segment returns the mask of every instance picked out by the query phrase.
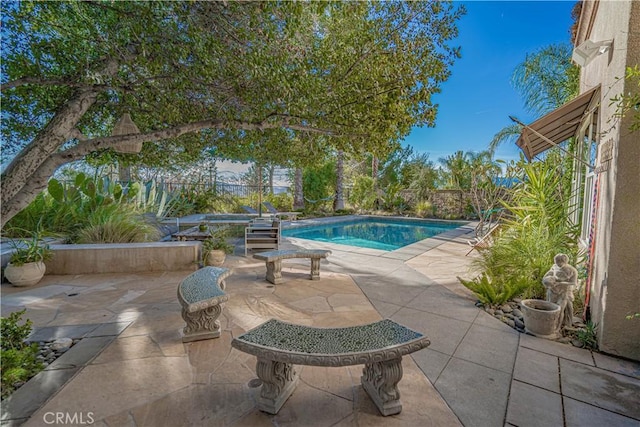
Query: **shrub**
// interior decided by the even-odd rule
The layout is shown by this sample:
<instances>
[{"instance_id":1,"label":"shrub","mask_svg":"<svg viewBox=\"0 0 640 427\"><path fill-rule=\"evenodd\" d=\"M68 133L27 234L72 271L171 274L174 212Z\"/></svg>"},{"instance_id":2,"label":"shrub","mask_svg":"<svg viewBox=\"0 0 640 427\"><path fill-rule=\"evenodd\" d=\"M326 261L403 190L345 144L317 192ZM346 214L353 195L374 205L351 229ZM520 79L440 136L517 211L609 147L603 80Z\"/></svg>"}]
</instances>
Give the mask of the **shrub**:
<instances>
[{"instance_id":1,"label":"shrub","mask_svg":"<svg viewBox=\"0 0 640 427\"><path fill-rule=\"evenodd\" d=\"M524 279L528 284L521 296L525 298L545 298L545 289L541 282L542 278L553 262L554 256L558 253L569 254L571 264L576 265L577 243L576 245L577 228L569 223L567 212L568 206L568 195L564 187L558 165L550 161L522 165L524 177L511 193L511 202L502 204L512 216L504 221L503 231L493 239L491 247L482 252L477 262L483 271L499 282L510 283Z\"/></svg>"},{"instance_id":2,"label":"shrub","mask_svg":"<svg viewBox=\"0 0 640 427\"><path fill-rule=\"evenodd\" d=\"M278 194L270 194L265 197L265 201L270 202L277 210L282 211L293 211L293 198L292 194L283 192Z\"/></svg>"},{"instance_id":3,"label":"shrub","mask_svg":"<svg viewBox=\"0 0 640 427\"><path fill-rule=\"evenodd\" d=\"M26 312L26 308L20 311L12 313L6 318L0 316L0 333L2 341L0 347L1 387L1 395L2 399L8 397L15 389L19 383L26 381L33 376L43 368L42 364L36 357L38 350L38 345L34 343L30 345L24 342L31 332L32 326L32 322L27 319L22 326L18 324L21 320L22 315Z\"/></svg>"},{"instance_id":4,"label":"shrub","mask_svg":"<svg viewBox=\"0 0 640 427\"><path fill-rule=\"evenodd\" d=\"M151 241L155 241L159 239L159 230L147 222L138 214L135 211L129 210L124 206L113 204L111 205L99 206L95 211L91 213L88 219L88 224L78 231L73 240L78 243L127 243Z\"/></svg>"},{"instance_id":5,"label":"shrub","mask_svg":"<svg viewBox=\"0 0 640 427\"><path fill-rule=\"evenodd\" d=\"M565 235L555 234L548 228L529 226L512 227L497 235L491 247L481 252L481 256L476 261L485 272L503 282L512 282L518 280L525 280L528 284L522 295L525 298L545 298L545 289L541 282L544 275L553 263L553 257L558 253L574 253L573 246L569 238Z\"/></svg>"},{"instance_id":6,"label":"shrub","mask_svg":"<svg viewBox=\"0 0 640 427\"><path fill-rule=\"evenodd\" d=\"M521 294L529 285L528 281L523 278L516 278L511 281L503 281L499 278L491 278L485 273L471 280L465 280L459 277L457 278L462 284L475 293L479 301L486 305L495 306L501 305Z\"/></svg>"},{"instance_id":7,"label":"shrub","mask_svg":"<svg viewBox=\"0 0 640 427\"><path fill-rule=\"evenodd\" d=\"M361 210L370 210L374 208L375 202L377 197L374 186L374 180L368 176L357 176L350 194L350 203Z\"/></svg>"},{"instance_id":8,"label":"shrub","mask_svg":"<svg viewBox=\"0 0 640 427\"><path fill-rule=\"evenodd\" d=\"M434 210L433 205L428 201L421 201L416 204L415 211L416 216L424 218L432 217L434 212L433 213Z\"/></svg>"}]
</instances>

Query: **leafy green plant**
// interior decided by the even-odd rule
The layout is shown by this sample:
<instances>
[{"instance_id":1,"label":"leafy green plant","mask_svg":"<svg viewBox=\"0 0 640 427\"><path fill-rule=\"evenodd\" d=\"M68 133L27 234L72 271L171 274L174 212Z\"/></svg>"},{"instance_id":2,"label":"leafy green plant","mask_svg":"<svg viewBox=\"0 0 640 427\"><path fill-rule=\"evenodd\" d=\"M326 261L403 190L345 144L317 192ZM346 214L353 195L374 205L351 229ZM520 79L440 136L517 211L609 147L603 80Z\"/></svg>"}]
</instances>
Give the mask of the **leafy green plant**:
<instances>
[{"instance_id":1,"label":"leafy green plant","mask_svg":"<svg viewBox=\"0 0 640 427\"><path fill-rule=\"evenodd\" d=\"M433 205L428 201L421 201L416 204L415 211L416 215L423 218L430 217L434 216L433 215L434 211Z\"/></svg>"},{"instance_id":2,"label":"leafy green plant","mask_svg":"<svg viewBox=\"0 0 640 427\"><path fill-rule=\"evenodd\" d=\"M26 309L12 313L7 317L0 317L0 333L2 340L0 344L1 393L2 399L10 395L15 389L18 384L27 380L40 371L43 367L36 357L38 350L38 345L35 343L29 345L25 341L31 332L32 328L32 323L28 318L21 326L19 323L26 310Z\"/></svg>"},{"instance_id":3,"label":"leafy green plant","mask_svg":"<svg viewBox=\"0 0 640 427\"><path fill-rule=\"evenodd\" d=\"M626 86L630 89L610 99L610 106L615 106L616 109L614 115L615 118L620 119L631 113L629 132L635 132L640 130L640 66L636 64L635 66L626 68L625 74Z\"/></svg>"},{"instance_id":4,"label":"leafy green plant","mask_svg":"<svg viewBox=\"0 0 640 427\"><path fill-rule=\"evenodd\" d=\"M49 260L52 256L52 252L48 245L43 241L39 232L32 232L30 240L25 240L20 243L13 242L14 246L14 251L10 257L10 263L15 266L21 266L28 263L44 261Z\"/></svg>"},{"instance_id":5,"label":"leafy green plant","mask_svg":"<svg viewBox=\"0 0 640 427\"><path fill-rule=\"evenodd\" d=\"M219 227L210 231L210 237L202 241L203 262L206 263L209 255L210 251L215 250L221 250L225 252L225 254L229 254L233 253L235 247L227 241L227 237L229 233L229 227Z\"/></svg>"},{"instance_id":6,"label":"leafy green plant","mask_svg":"<svg viewBox=\"0 0 640 427\"><path fill-rule=\"evenodd\" d=\"M487 250L482 252L476 263L483 271L501 282L511 283L515 281L524 280L528 285L521 295L525 298L544 298L545 290L541 282L543 276L552 264L554 255L558 253L565 253L569 255L571 264L575 266L577 254L577 227L568 222L568 194L562 180L561 165L554 157L544 161L531 164L521 164L522 177L509 196L510 202L503 201L502 204L508 215L503 222L502 232L494 238L492 244Z\"/></svg>"},{"instance_id":7,"label":"leafy green plant","mask_svg":"<svg viewBox=\"0 0 640 427\"><path fill-rule=\"evenodd\" d=\"M87 225L77 232L73 240L78 243L130 243L137 242L154 241L159 238L159 230L144 220L139 214L132 210L127 210L124 206L116 204L99 206L91 213L87 219Z\"/></svg>"},{"instance_id":8,"label":"leafy green plant","mask_svg":"<svg viewBox=\"0 0 640 427\"><path fill-rule=\"evenodd\" d=\"M494 306L501 305L521 294L529 285L526 279L520 278L515 279L511 281L503 281L498 278L493 278L484 273L471 280L467 280L457 277L460 282L469 289L476 294L480 302L486 305Z\"/></svg>"},{"instance_id":9,"label":"leafy green plant","mask_svg":"<svg viewBox=\"0 0 640 427\"><path fill-rule=\"evenodd\" d=\"M376 198L376 194L374 186L375 182L372 178L368 176L361 175L356 178L350 194L350 202L360 210L371 210L374 206Z\"/></svg>"},{"instance_id":10,"label":"leafy green plant","mask_svg":"<svg viewBox=\"0 0 640 427\"><path fill-rule=\"evenodd\" d=\"M597 337L596 333L597 329L597 324L590 321L588 321L585 326L585 328L578 329L575 333L575 337L581 344L582 348L586 348L594 350L597 350L598 347L597 342Z\"/></svg>"}]
</instances>

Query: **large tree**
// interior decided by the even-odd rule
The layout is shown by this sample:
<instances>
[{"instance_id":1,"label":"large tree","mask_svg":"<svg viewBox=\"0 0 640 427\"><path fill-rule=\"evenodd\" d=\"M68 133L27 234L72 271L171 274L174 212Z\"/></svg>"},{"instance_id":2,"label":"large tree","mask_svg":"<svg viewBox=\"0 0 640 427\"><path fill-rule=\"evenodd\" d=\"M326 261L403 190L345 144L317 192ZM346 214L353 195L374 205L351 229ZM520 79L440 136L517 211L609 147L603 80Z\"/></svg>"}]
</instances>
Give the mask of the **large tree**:
<instances>
[{"instance_id":1,"label":"large tree","mask_svg":"<svg viewBox=\"0 0 640 427\"><path fill-rule=\"evenodd\" d=\"M120 155L148 165L190 161L222 140L233 141L220 148L232 155L263 143L279 152L281 161L311 162L319 136L334 149L384 154L389 143L405 136L414 125L434 125L437 107L430 98L450 74L449 69L460 50L448 44L457 34L456 21L464 11L447 2L432 0L416 2L145 2L94 1L76 2L22 2L3 5L2 94L3 100L2 143L3 155L16 154L2 174L2 226L46 187L49 177L63 164L90 156L98 156L124 143L144 142L140 155ZM140 132L112 136L114 122L128 112ZM285 128L290 134L285 143L278 139Z\"/></svg>"}]
</instances>

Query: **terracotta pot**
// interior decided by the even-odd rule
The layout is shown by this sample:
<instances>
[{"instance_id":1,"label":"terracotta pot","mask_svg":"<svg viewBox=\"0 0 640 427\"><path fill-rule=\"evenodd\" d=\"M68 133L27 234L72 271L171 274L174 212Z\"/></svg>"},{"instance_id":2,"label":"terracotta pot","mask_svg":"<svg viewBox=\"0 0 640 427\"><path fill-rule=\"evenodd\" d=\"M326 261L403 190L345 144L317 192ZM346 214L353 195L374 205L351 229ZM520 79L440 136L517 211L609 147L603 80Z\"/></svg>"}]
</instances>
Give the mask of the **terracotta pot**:
<instances>
[{"instance_id":1,"label":"terracotta pot","mask_svg":"<svg viewBox=\"0 0 640 427\"><path fill-rule=\"evenodd\" d=\"M214 266L219 267L223 265L226 258L226 253L222 250L210 250L206 258L205 264L209 266Z\"/></svg>"},{"instance_id":2,"label":"terracotta pot","mask_svg":"<svg viewBox=\"0 0 640 427\"><path fill-rule=\"evenodd\" d=\"M39 260L38 262L26 263L20 266L17 266L10 263L7 266L4 273L6 278L15 286L31 286L36 284L41 280L45 273L46 269L45 263Z\"/></svg>"},{"instance_id":3,"label":"terracotta pot","mask_svg":"<svg viewBox=\"0 0 640 427\"><path fill-rule=\"evenodd\" d=\"M560 323L560 317L561 313L559 305L548 301L533 299L521 300L520 306L523 316L526 331L538 337L552 339L559 337Z\"/></svg>"}]
</instances>

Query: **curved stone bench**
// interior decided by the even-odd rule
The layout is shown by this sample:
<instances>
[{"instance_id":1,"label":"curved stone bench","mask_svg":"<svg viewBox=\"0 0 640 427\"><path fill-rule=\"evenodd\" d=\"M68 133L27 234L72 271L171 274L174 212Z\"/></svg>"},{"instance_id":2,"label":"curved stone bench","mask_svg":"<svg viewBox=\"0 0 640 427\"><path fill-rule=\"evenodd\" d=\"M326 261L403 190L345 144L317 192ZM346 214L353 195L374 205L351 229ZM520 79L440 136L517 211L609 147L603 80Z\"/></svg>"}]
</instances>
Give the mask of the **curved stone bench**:
<instances>
[{"instance_id":1,"label":"curved stone bench","mask_svg":"<svg viewBox=\"0 0 640 427\"><path fill-rule=\"evenodd\" d=\"M220 324L218 318L222 311L221 304L227 301L228 297L224 291L225 287L224 279L232 274L232 270L226 268L212 267L208 266L198 270L188 276L179 284L177 292L178 299L182 307L182 316L186 324L183 330L182 342L188 342L220 337Z\"/></svg>"},{"instance_id":2,"label":"curved stone bench","mask_svg":"<svg viewBox=\"0 0 640 427\"><path fill-rule=\"evenodd\" d=\"M398 414L402 411L397 385L402 377L401 357L429 346L430 342L426 336L388 319L365 325L342 328L319 328L287 323L272 319L234 339L231 345L238 350L257 356L256 373L263 383L258 403L259 409L268 413L276 414L294 390L298 380L298 374L293 365L329 366L334 367L365 364L361 380L363 387L384 416Z\"/></svg>"},{"instance_id":3,"label":"curved stone bench","mask_svg":"<svg viewBox=\"0 0 640 427\"><path fill-rule=\"evenodd\" d=\"M279 250L262 252L253 255L254 259L265 260L267 269L266 276L266 280L274 284L282 283L282 260L294 258L307 258L311 259L311 265L310 280L319 280L320 262L321 258L326 258L331 254L331 250L315 250L302 249L298 250Z\"/></svg>"}]
</instances>

